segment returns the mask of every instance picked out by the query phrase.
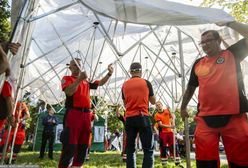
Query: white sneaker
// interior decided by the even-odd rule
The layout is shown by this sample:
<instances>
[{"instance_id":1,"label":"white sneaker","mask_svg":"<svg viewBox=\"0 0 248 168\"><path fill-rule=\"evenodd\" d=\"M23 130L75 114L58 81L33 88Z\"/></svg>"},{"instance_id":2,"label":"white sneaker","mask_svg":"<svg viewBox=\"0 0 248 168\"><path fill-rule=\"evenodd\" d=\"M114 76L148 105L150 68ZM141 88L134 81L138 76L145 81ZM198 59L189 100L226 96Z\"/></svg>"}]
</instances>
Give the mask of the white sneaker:
<instances>
[{"instance_id":1,"label":"white sneaker","mask_svg":"<svg viewBox=\"0 0 248 168\"><path fill-rule=\"evenodd\" d=\"M161 158L161 160L162 164L166 164L168 160L167 156L166 158Z\"/></svg>"},{"instance_id":2,"label":"white sneaker","mask_svg":"<svg viewBox=\"0 0 248 168\"><path fill-rule=\"evenodd\" d=\"M175 164L177 164L175 165L180 164L180 157L176 157L175 160Z\"/></svg>"}]
</instances>

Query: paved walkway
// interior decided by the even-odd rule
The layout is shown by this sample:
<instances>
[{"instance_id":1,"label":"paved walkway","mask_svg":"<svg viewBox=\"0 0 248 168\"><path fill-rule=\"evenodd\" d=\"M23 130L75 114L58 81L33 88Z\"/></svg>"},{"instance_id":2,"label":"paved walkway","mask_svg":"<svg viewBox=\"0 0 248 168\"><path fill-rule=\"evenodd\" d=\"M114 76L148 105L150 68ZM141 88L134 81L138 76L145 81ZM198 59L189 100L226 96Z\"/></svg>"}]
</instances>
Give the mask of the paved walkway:
<instances>
[{"instance_id":1,"label":"paved walkway","mask_svg":"<svg viewBox=\"0 0 248 168\"><path fill-rule=\"evenodd\" d=\"M226 156L224 152L222 152L221 151L220 156L221 163L227 163L227 161ZM191 160L195 160L195 152L191 152L190 155ZM159 154L160 156L159 151L155 151L154 154L155 156L159 156Z\"/></svg>"}]
</instances>

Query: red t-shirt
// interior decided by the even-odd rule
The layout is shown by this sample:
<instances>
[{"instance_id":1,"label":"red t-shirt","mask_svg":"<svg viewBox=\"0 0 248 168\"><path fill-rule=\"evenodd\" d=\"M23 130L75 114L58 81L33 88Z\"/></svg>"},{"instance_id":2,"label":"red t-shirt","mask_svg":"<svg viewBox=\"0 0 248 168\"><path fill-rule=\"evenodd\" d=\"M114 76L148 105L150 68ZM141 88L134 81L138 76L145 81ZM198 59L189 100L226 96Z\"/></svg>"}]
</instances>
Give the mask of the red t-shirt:
<instances>
[{"instance_id":1,"label":"red t-shirt","mask_svg":"<svg viewBox=\"0 0 248 168\"><path fill-rule=\"evenodd\" d=\"M12 88L9 82L7 81L5 81L3 85L1 95L4 97L11 97L12 93Z\"/></svg>"},{"instance_id":2,"label":"red t-shirt","mask_svg":"<svg viewBox=\"0 0 248 168\"><path fill-rule=\"evenodd\" d=\"M7 97L11 97L12 93L12 88L9 82L7 81L5 81L3 85L1 94L0 95L0 119L2 119L3 120L7 118L8 113L7 108L7 104L6 99ZM11 111L10 113L12 113Z\"/></svg>"},{"instance_id":3,"label":"red t-shirt","mask_svg":"<svg viewBox=\"0 0 248 168\"><path fill-rule=\"evenodd\" d=\"M87 80L83 80L79 85L77 88L76 92L71 96L67 96L66 94L66 105L65 103L66 108L86 108L90 109L91 105L90 100L90 89L97 89L99 82L98 80L93 83L88 82ZM64 76L62 80L62 90L64 91L66 87L67 87L73 83L74 83L77 78L78 77L70 76Z\"/></svg>"}]
</instances>

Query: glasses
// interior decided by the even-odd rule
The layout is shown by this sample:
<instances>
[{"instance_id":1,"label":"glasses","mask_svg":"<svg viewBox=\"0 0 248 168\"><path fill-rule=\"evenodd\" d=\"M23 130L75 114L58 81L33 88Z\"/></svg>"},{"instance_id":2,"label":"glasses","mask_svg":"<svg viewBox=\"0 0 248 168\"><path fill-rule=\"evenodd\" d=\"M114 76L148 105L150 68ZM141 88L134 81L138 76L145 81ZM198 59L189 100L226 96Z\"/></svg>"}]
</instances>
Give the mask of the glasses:
<instances>
[{"instance_id":1,"label":"glasses","mask_svg":"<svg viewBox=\"0 0 248 168\"><path fill-rule=\"evenodd\" d=\"M205 41L202 41L198 44L201 46L208 45L212 43L212 42L216 40L217 39L209 39Z\"/></svg>"}]
</instances>

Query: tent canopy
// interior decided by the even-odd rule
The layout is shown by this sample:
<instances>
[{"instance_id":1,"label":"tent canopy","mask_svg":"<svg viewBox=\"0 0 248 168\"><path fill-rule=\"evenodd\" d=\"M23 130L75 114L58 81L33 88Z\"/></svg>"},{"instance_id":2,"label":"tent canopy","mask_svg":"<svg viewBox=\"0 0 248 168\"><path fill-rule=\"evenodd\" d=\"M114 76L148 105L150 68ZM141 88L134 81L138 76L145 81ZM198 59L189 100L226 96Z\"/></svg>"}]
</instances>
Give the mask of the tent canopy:
<instances>
[{"instance_id":1,"label":"tent canopy","mask_svg":"<svg viewBox=\"0 0 248 168\"><path fill-rule=\"evenodd\" d=\"M12 58L12 75L11 80L14 87L18 92L18 98L27 91L31 93L31 97L35 99L41 99L49 103L54 104L59 103L63 107L62 101L66 98L61 89L60 82L63 76L71 74L66 64L73 58L81 58L84 70L88 73L90 81L102 78L107 72L107 68L108 64L112 63L114 68L114 73L108 83L100 88L96 91L92 91L92 95L103 97L108 103L112 104L121 102L121 87L124 81L129 78L129 67L132 62L141 62L143 69L143 77L152 83L156 97L166 104L175 107L180 103L182 94L188 79L191 67L195 59L200 58L203 54L198 45L200 34L204 31L210 29L217 29L226 41L230 44L238 40L239 37L229 29L222 27L216 27L214 23L234 20L231 16L220 9L202 8L164 0L159 0L155 1L149 0L145 1L141 0L123 0L119 1L109 0L62 0L24 1L22 4L13 2L13 8L20 9L20 18L13 13L12 19L18 18L17 25L14 30L15 34L13 41L19 41L22 45L21 50L16 57ZM196 96L189 104L196 105ZM20 85L20 89L16 88Z\"/></svg>"}]
</instances>

